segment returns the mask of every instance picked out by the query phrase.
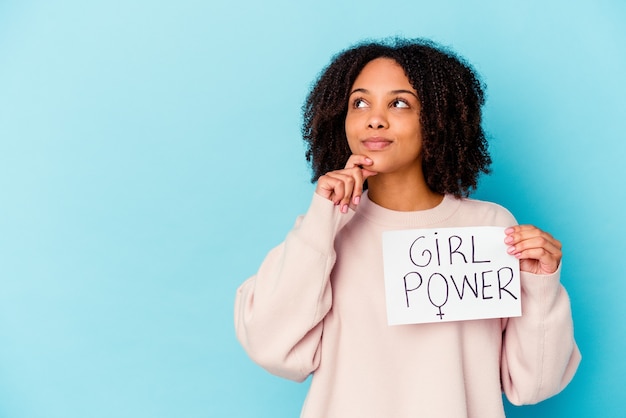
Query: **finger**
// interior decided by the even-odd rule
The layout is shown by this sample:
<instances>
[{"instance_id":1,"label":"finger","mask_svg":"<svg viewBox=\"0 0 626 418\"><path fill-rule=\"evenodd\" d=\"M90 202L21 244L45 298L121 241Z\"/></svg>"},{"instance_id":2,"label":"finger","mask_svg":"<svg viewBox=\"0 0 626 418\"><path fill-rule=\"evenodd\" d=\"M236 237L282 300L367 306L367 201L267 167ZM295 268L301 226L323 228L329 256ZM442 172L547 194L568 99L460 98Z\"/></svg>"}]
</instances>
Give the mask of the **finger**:
<instances>
[{"instance_id":1,"label":"finger","mask_svg":"<svg viewBox=\"0 0 626 418\"><path fill-rule=\"evenodd\" d=\"M520 266L523 271L529 271L538 274L551 274L557 269L562 257L562 244L550 234L531 225L522 225L506 229L507 236L505 242L509 245L507 252L513 255L520 260L521 264Z\"/></svg>"},{"instance_id":2,"label":"finger","mask_svg":"<svg viewBox=\"0 0 626 418\"><path fill-rule=\"evenodd\" d=\"M505 232L507 236L504 241L509 245L514 246L522 242L536 237L540 237L553 246L559 249L562 247L561 243L550 234L532 225L519 225L508 228Z\"/></svg>"},{"instance_id":3,"label":"finger","mask_svg":"<svg viewBox=\"0 0 626 418\"><path fill-rule=\"evenodd\" d=\"M316 193L325 198L332 201L334 204L338 204L343 197L345 193L345 185L342 179L329 173L320 177L318 180L316 188Z\"/></svg>"},{"instance_id":4,"label":"finger","mask_svg":"<svg viewBox=\"0 0 626 418\"><path fill-rule=\"evenodd\" d=\"M352 154L348 159L344 168L350 168L357 167L361 168L365 167L370 166L373 164L373 160L372 160L368 157L364 155L356 154Z\"/></svg>"},{"instance_id":5,"label":"finger","mask_svg":"<svg viewBox=\"0 0 626 418\"><path fill-rule=\"evenodd\" d=\"M349 207L355 208L352 201L356 187L362 188L362 177L358 168L337 171L328 173L319 179L317 193L330 200L336 205L340 207L341 212L347 213Z\"/></svg>"},{"instance_id":6,"label":"finger","mask_svg":"<svg viewBox=\"0 0 626 418\"><path fill-rule=\"evenodd\" d=\"M344 169L330 172L319 178L316 192L336 204L340 206L342 212L346 213L349 207L355 208L359 203L363 192L363 184L366 178L378 173L363 167L374 164L368 156L353 154L349 158Z\"/></svg>"},{"instance_id":7,"label":"finger","mask_svg":"<svg viewBox=\"0 0 626 418\"><path fill-rule=\"evenodd\" d=\"M542 248L531 248L533 249L526 250L516 254L514 256L520 260L520 267L522 271L528 271L537 274L551 274L556 271L560 262L561 258L556 256Z\"/></svg>"},{"instance_id":8,"label":"finger","mask_svg":"<svg viewBox=\"0 0 626 418\"><path fill-rule=\"evenodd\" d=\"M557 265L560 262L562 255L560 246L555 245L553 240L547 240L545 237L540 236L528 239L508 247L507 252L521 260L526 259L532 259L544 264L551 264L554 259Z\"/></svg>"},{"instance_id":9,"label":"finger","mask_svg":"<svg viewBox=\"0 0 626 418\"><path fill-rule=\"evenodd\" d=\"M361 196L362 196L365 177L362 169L357 167L350 169L348 169L349 175L353 176L354 182L352 194L348 202L349 206L353 209L360 203Z\"/></svg>"},{"instance_id":10,"label":"finger","mask_svg":"<svg viewBox=\"0 0 626 418\"><path fill-rule=\"evenodd\" d=\"M363 170L356 165L350 164L352 167L328 173L328 174L345 182L346 189L345 190L345 194L341 199L342 211L346 212L348 207L344 208L344 204L353 208L359 203L363 191L364 175Z\"/></svg>"},{"instance_id":11,"label":"finger","mask_svg":"<svg viewBox=\"0 0 626 418\"><path fill-rule=\"evenodd\" d=\"M377 172L367 168L374 164L373 160L365 155L353 154L349 158L345 166L346 169L351 168L357 167L362 170L363 177L363 181L369 177L377 174Z\"/></svg>"},{"instance_id":12,"label":"finger","mask_svg":"<svg viewBox=\"0 0 626 418\"><path fill-rule=\"evenodd\" d=\"M355 187L350 205L353 209L359 204L363 191L363 187L364 183L367 178L377 174L378 173L366 167L373 165L373 160L364 155L354 154L349 157L345 170L356 169L359 173L354 173L356 182Z\"/></svg>"},{"instance_id":13,"label":"finger","mask_svg":"<svg viewBox=\"0 0 626 418\"><path fill-rule=\"evenodd\" d=\"M522 258L532 258L530 254L540 253L541 254L544 252L556 258L561 258L561 250L560 246L555 245L555 240L547 238L543 236L537 236L527 239L526 239L508 247L507 252L514 255L527 254Z\"/></svg>"},{"instance_id":14,"label":"finger","mask_svg":"<svg viewBox=\"0 0 626 418\"><path fill-rule=\"evenodd\" d=\"M337 188L333 199L334 203L340 206L342 212L346 213L348 208L352 202L355 190L358 188L362 188L362 176L358 168L352 168L354 169L344 170L328 173L328 176L337 180Z\"/></svg>"}]
</instances>

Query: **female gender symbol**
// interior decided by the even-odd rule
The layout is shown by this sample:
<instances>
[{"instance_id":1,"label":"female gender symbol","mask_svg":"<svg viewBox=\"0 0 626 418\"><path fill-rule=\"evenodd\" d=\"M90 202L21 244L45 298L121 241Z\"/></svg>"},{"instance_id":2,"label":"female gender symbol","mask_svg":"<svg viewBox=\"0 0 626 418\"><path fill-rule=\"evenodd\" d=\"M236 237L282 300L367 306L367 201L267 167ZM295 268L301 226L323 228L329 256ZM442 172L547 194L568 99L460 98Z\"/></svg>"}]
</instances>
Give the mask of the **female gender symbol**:
<instances>
[{"instance_id":1,"label":"female gender symbol","mask_svg":"<svg viewBox=\"0 0 626 418\"><path fill-rule=\"evenodd\" d=\"M447 302L448 298L448 291L449 289L447 281L443 275L439 273L433 273L430 277L428 281L427 290L429 299L432 305L438 308L439 313L435 314L440 317L441 321L444 314L441 309ZM444 286L445 284L445 298L442 303L438 304L434 302L431 293L431 284L434 276L440 277L443 281ZM440 292L435 292L438 293Z\"/></svg>"}]
</instances>

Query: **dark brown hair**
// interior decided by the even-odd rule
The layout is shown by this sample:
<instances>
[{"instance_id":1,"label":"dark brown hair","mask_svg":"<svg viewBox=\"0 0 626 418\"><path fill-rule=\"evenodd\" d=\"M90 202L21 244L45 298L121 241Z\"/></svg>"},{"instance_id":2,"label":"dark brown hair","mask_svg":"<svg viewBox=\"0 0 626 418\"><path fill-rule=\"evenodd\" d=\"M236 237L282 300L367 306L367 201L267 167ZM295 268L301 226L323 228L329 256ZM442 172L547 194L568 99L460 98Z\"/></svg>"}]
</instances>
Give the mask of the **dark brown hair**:
<instances>
[{"instance_id":1,"label":"dark brown hair","mask_svg":"<svg viewBox=\"0 0 626 418\"><path fill-rule=\"evenodd\" d=\"M470 65L452 52L427 40L392 39L383 41L361 43L337 54L319 76L312 88L303 107L303 122L302 133L307 146L306 157L313 171L313 182L326 173L343 168L351 153L345 133L345 120L347 112L349 92L355 80L365 65L376 58L389 58L395 60L404 70L407 77L418 95L421 107L420 121L422 129L423 169L427 185L435 192L452 194L458 197L469 195L470 191L476 188L480 174L489 172L490 159L487 142L481 123L481 108L484 103L484 95L482 83Z\"/></svg>"}]
</instances>

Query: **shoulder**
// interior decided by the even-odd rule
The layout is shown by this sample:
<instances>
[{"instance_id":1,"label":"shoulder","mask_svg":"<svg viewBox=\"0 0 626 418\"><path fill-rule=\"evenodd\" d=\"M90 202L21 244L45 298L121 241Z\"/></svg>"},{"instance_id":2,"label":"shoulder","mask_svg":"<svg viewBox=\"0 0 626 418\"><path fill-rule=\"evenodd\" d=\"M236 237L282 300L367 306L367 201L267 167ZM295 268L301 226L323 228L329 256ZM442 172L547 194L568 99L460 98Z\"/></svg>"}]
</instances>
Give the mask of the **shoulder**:
<instances>
[{"instance_id":1,"label":"shoulder","mask_svg":"<svg viewBox=\"0 0 626 418\"><path fill-rule=\"evenodd\" d=\"M505 227L516 225L517 223L516 219L510 211L497 203L474 199L468 198L459 198L460 204L459 211L462 216L473 220L478 225L500 226Z\"/></svg>"}]
</instances>

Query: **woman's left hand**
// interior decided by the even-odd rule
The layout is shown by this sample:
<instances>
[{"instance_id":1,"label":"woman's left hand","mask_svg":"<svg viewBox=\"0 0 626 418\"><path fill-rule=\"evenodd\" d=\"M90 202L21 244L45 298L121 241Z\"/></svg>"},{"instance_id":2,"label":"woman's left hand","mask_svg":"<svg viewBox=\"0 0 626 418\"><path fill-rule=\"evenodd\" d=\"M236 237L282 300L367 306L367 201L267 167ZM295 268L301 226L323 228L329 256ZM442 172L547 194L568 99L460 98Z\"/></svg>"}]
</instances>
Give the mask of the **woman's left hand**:
<instances>
[{"instance_id":1,"label":"woman's left hand","mask_svg":"<svg viewBox=\"0 0 626 418\"><path fill-rule=\"evenodd\" d=\"M507 252L513 255L520 260L520 269L523 271L541 275L551 274L556 271L562 258L561 243L548 233L532 225L519 225L505 229L506 238L505 243L509 246Z\"/></svg>"}]
</instances>

